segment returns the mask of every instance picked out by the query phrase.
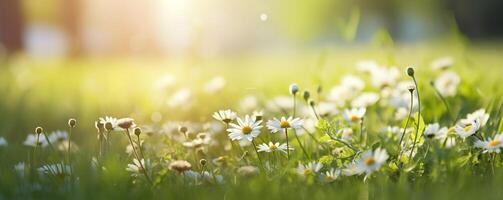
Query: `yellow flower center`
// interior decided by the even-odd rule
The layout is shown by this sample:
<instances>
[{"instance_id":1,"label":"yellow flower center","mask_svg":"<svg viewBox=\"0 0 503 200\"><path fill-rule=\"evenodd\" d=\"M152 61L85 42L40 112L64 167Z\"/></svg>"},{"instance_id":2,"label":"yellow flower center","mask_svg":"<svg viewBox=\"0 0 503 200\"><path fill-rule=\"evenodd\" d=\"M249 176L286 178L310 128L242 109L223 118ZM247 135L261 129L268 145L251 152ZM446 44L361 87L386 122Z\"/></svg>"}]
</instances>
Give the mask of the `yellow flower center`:
<instances>
[{"instance_id":1,"label":"yellow flower center","mask_svg":"<svg viewBox=\"0 0 503 200\"><path fill-rule=\"evenodd\" d=\"M365 160L365 165L370 166L376 163L375 159L373 158L367 158L369 159Z\"/></svg>"},{"instance_id":2,"label":"yellow flower center","mask_svg":"<svg viewBox=\"0 0 503 200\"><path fill-rule=\"evenodd\" d=\"M489 146L494 147L502 143L501 142L500 140L493 140L489 142Z\"/></svg>"},{"instance_id":3,"label":"yellow flower center","mask_svg":"<svg viewBox=\"0 0 503 200\"><path fill-rule=\"evenodd\" d=\"M464 127L463 130L464 132L468 132L472 127L472 125L468 125Z\"/></svg>"},{"instance_id":4,"label":"yellow flower center","mask_svg":"<svg viewBox=\"0 0 503 200\"><path fill-rule=\"evenodd\" d=\"M244 126L242 129L243 134L250 134L252 132L252 128L249 126Z\"/></svg>"},{"instance_id":5,"label":"yellow flower center","mask_svg":"<svg viewBox=\"0 0 503 200\"><path fill-rule=\"evenodd\" d=\"M283 128L289 128L290 126L289 122L285 120L282 120L280 123L280 127Z\"/></svg>"},{"instance_id":6,"label":"yellow flower center","mask_svg":"<svg viewBox=\"0 0 503 200\"><path fill-rule=\"evenodd\" d=\"M350 119L352 122L356 122L359 121L360 118L359 117L355 115L351 115Z\"/></svg>"},{"instance_id":7,"label":"yellow flower center","mask_svg":"<svg viewBox=\"0 0 503 200\"><path fill-rule=\"evenodd\" d=\"M268 147L272 150L276 150L278 147L276 145L272 145Z\"/></svg>"}]
</instances>

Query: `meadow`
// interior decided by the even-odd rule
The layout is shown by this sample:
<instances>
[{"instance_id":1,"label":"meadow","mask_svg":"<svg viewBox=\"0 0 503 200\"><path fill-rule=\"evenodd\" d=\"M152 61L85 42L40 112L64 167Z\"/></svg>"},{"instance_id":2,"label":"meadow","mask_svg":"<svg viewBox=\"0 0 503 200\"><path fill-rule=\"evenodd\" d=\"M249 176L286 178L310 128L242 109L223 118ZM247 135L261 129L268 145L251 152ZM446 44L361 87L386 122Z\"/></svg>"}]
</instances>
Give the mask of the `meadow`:
<instances>
[{"instance_id":1,"label":"meadow","mask_svg":"<svg viewBox=\"0 0 503 200\"><path fill-rule=\"evenodd\" d=\"M81 59L40 59L22 56L11 57L0 65L0 199L254 199L501 199L503 180L503 158L499 150L503 147L502 113L503 109L501 79L503 71L502 44L437 43L421 45L310 49L277 55L265 53L224 58L190 60L153 58Z\"/></svg>"}]
</instances>

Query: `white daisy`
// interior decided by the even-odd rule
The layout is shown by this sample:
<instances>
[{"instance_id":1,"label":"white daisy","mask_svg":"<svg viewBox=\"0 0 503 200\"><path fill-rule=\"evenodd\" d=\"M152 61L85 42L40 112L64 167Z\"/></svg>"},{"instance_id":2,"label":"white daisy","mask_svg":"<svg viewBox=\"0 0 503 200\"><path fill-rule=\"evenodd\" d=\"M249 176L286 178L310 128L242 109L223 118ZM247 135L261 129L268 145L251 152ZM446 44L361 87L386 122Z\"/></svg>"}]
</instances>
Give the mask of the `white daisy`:
<instances>
[{"instance_id":1,"label":"white daisy","mask_svg":"<svg viewBox=\"0 0 503 200\"><path fill-rule=\"evenodd\" d=\"M435 124L428 124L426 127L424 131L424 135L425 137L430 139L435 138L435 139L444 138L447 134L448 130L447 127L442 127L442 129L438 123L433 123Z\"/></svg>"},{"instance_id":2,"label":"white daisy","mask_svg":"<svg viewBox=\"0 0 503 200\"><path fill-rule=\"evenodd\" d=\"M24 162L20 162L14 165L14 170L17 174L18 176L23 177L24 177L26 173L27 174L26 170L27 168L25 163Z\"/></svg>"},{"instance_id":3,"label":"white daisy","mask_svg":"<svg viewBox=\"0 0 503 200\"><path fill-rule=\"evenodd\" d=\"M443 57L432 61L431 64L431 68L435 70L443 70L447 69L453 65L454 63L454 61L452 57Z\"/></svg>"},{"instance_id":4,"label":"white daisy","mask_svg":"<svg viewBox=\"0 0 503 200\"><path fill-rule=\"evenodd\" d=\"M34 146L43 147L47 147L48 145L48 143L45 137L41 134L37 136L37 134L29 134L25 140L23 144L27 146L36 147ZM37 143L37 139L38 137L38 141Z\"/></svg>"},{"instance_id":5,"label":"white daisy","mask_svg":"<svg viewBox=\"0 0 503 200\"><path fill-rule=\"evenodd\" d=\"M39 173L43 175L50 176L60 179L64 179L70 176L71 172L71 168L70 166L63 163L56 163L58 164L45 165L39 168L38 169Z\"/></svg>"},{"instance_id":6,"label":"white daisy","mask_svg":"<svg viewBox=\"0 0 503 200\"><path fill-rule=\"evenodd\" d=\"M104 116L106 117L100 117L99 119L99 123L105 126L108 123L110 123L113 131L115 129L117 128L117 118L112 117L108 116Z\"/></svg>"},{"instance_id":7,"label":"white daisy","mask_svg":"<svg viewBox=\"0 0 503 200\"><path fill-rule=\"evenodd\" d=\"M347 128L343 128L338 131L339 134L341 138L342 139L346 141L352 140L354 133L353 129L351 128L349 128L345 127Z\"/></svg>"},{"instance_id":8,"label":"white daisy","mask_svg":"<svg viewBox=\"0 0 503 200\"><path fill-rule=\"evenodd\" d=\"M376 103L379 99L379 95L375 93L371 92L365 92L367 93L362 93L361 95L357 97L351 102L351 106L354 107L367 107L372 105Z\"/></svg>"},{"instance_id":9,"label":"white daisy","mask_svg":"<svg viewBox=\"0 0 503 200\"><path fill-rule=\"evenodd\" d=\"M142 158L140 162L137 158L133 159L133 163L127 165L126 171L128 171L132 173L131 176L135 177L139 177L144 176L144 170L147 170L145 171L150 172L152 167L150 160L147 159L146 161L143 159Z\"/></svg>"},{"instance_id":10,"label":"white daisy","mask_svg":"<svg viewBox=\"0 0 503 200\"><path fill-rule=\"evenodd\" d=\"M49 141L52 143L64 141L68 139L68 133L66 131L62 131L58 130L53 132L48 136Z\"/></svg>"},{"instance_id":11,"label":"white daisy","mask_svg":"<svg viewBox=\"0 0 503 200\"><path fill-rule=\"evenodd\" d=\"M288 149L286 144L281 144L278 142L276 143L270 142L267 144L265 143L258 145L258 152L263 152L261 151L269 152L280 151L284 153L287 153L287 149ZM290 150L293 150L293 148L290 148Z\"/></svg>"},{"instance_id":12,"label":"white daisy","mask_svg":"<svg viewBox=\"0 0 503 200\"><path fill-rule=\"evenodd\" d=\"M257 121L252 117L248 115L246 115L244 119L242 119L238 117L237 120L237 124L233 123L229 124L231 128L227 129L229 137L233 140L240 140L251 141L260 134L260 129L264 126L261 126L262 120Z\"/></svg>"},{"instance_id":13,"label":"white daisy","mask_svg":"<svg viewBox=\"0 0 503 200\"><path fill-rule=\"evenodd\" d=\"M460 82L460 76L453 72L445 72L437 78L434 82L435 87L442 96L447 97L451 97L456 95L458 86Z\"/></svg>"},{"instance_id":14,"label":"white daisy","mask_svg":"<svg viewBox=\"0 0 503 200\"><path fill-rule=\"evenodd\" d=\"M365 114L366 110L365 108L352 108L351 110L345 109L343 113L343 117L349 122L352 123L360 123L363 118Z\"/></svg>"},{"instance_id":15,"label":"white daisy","mask_svg":"<svg viewBox=\"0 0 503 200\"><path fill-rule=\"evenodd\" d=\"M478 119L479 123L480 123L480 127L481 127L485 126L490 116L490 115L486 113L485 109L481 108L483 109L476 110L475 112L468 114L466 118L461 120L461 122L466 123L468 123L476 119Z\"/></svg>"},{"instance_id":16,"label":"white daisy","mask_svg":"<svg viewBox=\"0 0 503 200\"><path fill-rule=\"evenodd\" d=\"M168 106L172 108L176 108L187 109L191 107L192 105L192 97L193 95L191 90L187 88L184 88L180 89L173 94L171 96L168 100L167 103Z\"/></svg>"},{"instance_id":17,"label":"white daisy","mask_svg":"<svg viewBox=\"0 0 503 200\"><path fill-rule=\"evenodd\" d=\"M259 104L258 98L252 95L250 95L245 97L241 100L240 99L239 106L240 110L245 112L249 112L257 108Z\"/></svg>"},{"instance_id":18,"label":"white daisy","mask_svg":"<svg viewBox=\"0 0 503 200\"><path fill-rule=\"evenodd\" d=\"M274 118L273 120L269 120L267 123L267 128L273 133L280 132L284 132L286 128L287 129L291 128L296 130L301 128L302 126L303 120L302 120L299 118L294 118L291 116L287 118L285 117L281 117L281 119Z\"/></svg>"},{"instance_id":19,"label":"white daisy","mask_svg":"<svg viewBox=\"0 0 503 200\"><path fill-rule=\"evenodd\" d=\"M223 89L226 84L226 82L224 78L220 76L218 76L213 78L204 85L204 91L211 94L219 91L222 89Z\"/></svg>"},{"instance_id":20,"label":"white daisy","mask_svg":"<svg viewBox=\"0 0 503 200\"><path fill-rule=\"evenodd\" d=\"M390 87L396 84L397 81L400 76L400 71L396 68L388 68L380 67L378 68L377 68L371 72L371 79L372 85L376 88L381 89L385 88Z\"/></svg>"},{"instance_id":21,"label":"white daisy","mask_svg":"<svg viewBox=\"0 0 503 200\"><path fill-rule=\"evenodd\" d=\"M306 165L299 163L297 168L296 171L300 176L304 177L313 175L319 172L323 166L323 164L316 162L312 161L314 162L311 162Z\"/></svg>"},{"instance_id":22,"label":"white daisy","mask_svg":"<svg viewBox=\"0 0 503 200\"><path fill-rule=\"evenodd\" d=\"M229 109L225 110L222 110L218 111L213 114L213 118L222 122L226 124L227 124L233 121L236 117L237 116L235 112L234 112Z\"/></svg>"},{"instance_id":23,"label":"white daisy","mask_svg":"<svg viewBox=\"0 0 503 200\"><path fill-rule=\"evenodd\" d=\"M340 176L341 172L339 169L337 169L331 168L330 170L326 171L327 172L321 174L320 179L321 182L330 183L334 181Z\"/></svg>"},{"instance_id":24,"label":"white daisy","mask_svg":"<svg viewBox=\"0 0 503 200\"><path fill-rule=\"evenodd\" d=\"M488 139L484 141L478 140L474 143L474 146L480 148L484 149L484 153L499 153L501 148L503 148L503 134L496 134L493 139L488 138Z\"/></svg>"},{"instance_id":25,"label":"white daisy","mask_svg":"<svg viewBox=\"0 0 503 200\"><path fill-rule=\"evenodd\" d=\"M8 145L8 143L5 138L1 137L0 138L0 147L4 147Z\"/></svg>"},{"instance_id":26,"label":"white daisy","mask_svg":"<svg viewBox=\"0 0 503 200\"><path fill-rule=\"evenodd\" d=\"M466 122L461 122L456 125L454 129L455 129L456 134L460 136L460 137L464 139L476 133L480 128L480 123L478 119L476 119L469 122L465 121Z\"/></svg>"},{"instance_id":27,"label":"white daisy","mask_svg":"<svg viewBox=\"0 0 503 200\"><path fill-rule=\"evenodd\" d=\"M378 170L381 166L381 165L385 163L389 156L388 155L385 149L378 148L374 151L369 150L365 152L359 160L355 162L350 164L344 171L346 175L350 175L366 173L366 177L367 177L373 172Z\"/></svg>"}]
</instances>

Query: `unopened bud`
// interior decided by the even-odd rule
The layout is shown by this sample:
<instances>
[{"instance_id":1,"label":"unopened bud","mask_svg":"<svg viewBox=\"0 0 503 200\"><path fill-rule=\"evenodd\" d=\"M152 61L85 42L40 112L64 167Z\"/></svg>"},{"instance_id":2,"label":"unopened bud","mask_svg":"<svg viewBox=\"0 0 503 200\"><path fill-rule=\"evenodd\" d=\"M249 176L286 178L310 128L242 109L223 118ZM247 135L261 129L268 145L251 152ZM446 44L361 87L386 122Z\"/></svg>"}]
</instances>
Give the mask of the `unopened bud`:
<instances>
[{"instance_id":1,"label":"unopened bud","mask_svg":"<svg viewBox=\"0 0 503 200\"><path fill-rule=\"evenodd\" d=\"M207 164L207 160L206 159L202 159L199 161L202 166L205 166Z\"/></svg>"},{"instance_id":2,"label":"unopened bud","mask_svg":"<svg viewBox=\"0 0 503 200\"><path fill-rule=\"evenodd\" d=\"M137 126L134 130L134 134L137 136L139 136L141 133L142 132L140 128L138 127Z\"/></svg>"},{"instance_id":3,"label":"unopened bud","mask_svg":"<svg viewBox=\"0 0 503 200\"><path fill-rule=\"evenodd\" d=\"M414 73L414 69L412 67L408 67L407 70L407 75L413 77L415 72Z\"/></svg>"},{"instance_id":4,"label":"unopened bud","mask_svg":"<svg viewBox=\"0 0 503 200\"><path fill-rule=\"evenodd\" d=\"M294 83L295 84L292 84L289 86L289 90L290 94L295 95L296 95L296 94L299 90L299 89L298 85Z\"/></svg>"},{"instance_id":5,"label":"unopened bud","mask_svg":"<svg viewBox=\"0 0 503 200\"><path fill-rule=\"evenodd\" d=\"M179 126L178 129L179 132L185 134L188 130L189 129L185 126Z\"/></svg>"},{"instance_id":6,"label":"unopened bud","mask_svg":"<svg viewBox=\"0 0 503 200\"><path fill-rule=\"evenodd\" d=\"M68 120L68 123L69 127L73 128L74 127L76 126L76 120L72 118Z\"/></svg>"},{"instance_id":7,"label":"unopened bud","mask_svg":"<svg viewBox=\"0 0 503 200\"><path fill-rule=\"evenodd\" d=\"M43 132L43 128L41 127L36 127L35 132L37 134L41 134Z\"/></svg>"},{"instance_id":8,"label":"unopened bud","mask_svg":"<svg viewBox=\"0 0 503 200\"><path fill-rule=\"evenodd\" d=\"M306 102L309 100L310 96L310 92L306 90L306 91L303 92L303 97Z\"/></svg>"}]
</instances>

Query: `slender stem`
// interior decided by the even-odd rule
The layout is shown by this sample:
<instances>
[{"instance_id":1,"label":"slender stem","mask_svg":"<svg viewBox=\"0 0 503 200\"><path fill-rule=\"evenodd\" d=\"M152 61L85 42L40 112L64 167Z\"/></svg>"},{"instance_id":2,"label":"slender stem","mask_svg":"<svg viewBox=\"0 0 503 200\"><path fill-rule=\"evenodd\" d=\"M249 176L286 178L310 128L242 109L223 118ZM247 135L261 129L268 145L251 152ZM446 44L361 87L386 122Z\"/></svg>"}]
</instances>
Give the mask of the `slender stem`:
<instances>
[{"instance_id":1,"label":"slender stem","mask_svg":"<svg viewBox=\"0 0 503 200\"><path fill-rule=\"evenodd\" d=\"M296 130L294 133L295 137L299 144L299 145L301 148L306 157L310 159L310 157L306 150L305 149L298 136L296 132ZM289 149L286 150L289 151Z\"/></svg>"},{"instance_id":2,"label":"slender stem","mask_svg":"<svg viewBox=\"0 0 503 200\"><path fill-rule=\"evenodd\" d=\"M289 146L288 131L288 130L286 127L284 130L286 139L287 149L289 150L290 149ZM291 152L287 151L287 155L288 161L290 158L290 153Z\"/></svg>"},{"instance_id":3,"label":"slender stem","mask_svg":"<svg viewBox=\"0 0 503 200\"><path fill-rule=\"evenodd\" d=\"M311 108L317 120L320 120L320 116L318 115L316 110L314 106L313 105L309 105Z\"/></svg>"},{"instance_id":4,"label":"slender stem","mask_svg":"<svg viewBox=\"0 0 503 200\"><path fill-rule=\"evenodd\" d=\"M46 140L48 144L53 152L57 152L53 145L52 144L52 143L49 139L46 133L44 132L42 133L40 133L44 135L44 137Z\"/></svg>"},{"instance_id":5,"label":"slender stem","mask_svg":"<svg viewBox=\"0 0 503 200\"><path fill-rule=\"evenodd\" d=\"M263 163L260 156L258 152L258 150L254 141L255 140L252 140L252 144L253 146L259 161L262 168L264 168L263 165Z\"/></svg>"},{"instance_id":6,"label":"slender stem","mask_svg":"<svg viewBox=\"0 0 503 200\"><path fill-rule=\"evenodd\" d=\"M296 112L296 95L295 94L291 95L293 96L293 116L292 114L293 118L295 118Z\"/></svg>"},{"instance_id":7,"label":"slender stem","mask_svg":"<svg viewBox=\"0 0 503 200\"><path fill-rule=\"evenodd\" d=\"M127 135L131 145L133 149L134 154L139 163L141 168L143 169L142 171L146 178L148 182L152 185L153 185L153 183L148 175L146 168L143 165L135 148L135 146L130 135L129 130L130 129L125 129L126 135ZM144 161L146 160L144 159L143 159Z\"/></svg>"},{"instance_id":8,"label":"slender stem","mask_svg":"<svg viewBox=\"0 0 503 200\"><path fill-rule=\"evenodd\" d=\"M71 152L71 143L72 129L74 129L70 127L69 132L68 144L67 153L67 162L70 166L71 164L70 154Z\"/></svg>"},{"instance_id":9,"label":"slender stem","mask_svg":"<svg viewBox=\"0 0 503 200\"><path fill-rule=\"evenodd\" d=\"M362 143L364 147L366 144L367 136L368 135L364 134L363 128L364 129L363 125L364 121L364 118L362 118L360 124L360 138L361 136L360 140Z\"/></svg>"},{"instance_id":10,"label":"slender stem","mask_svg":"<svg viewBox=\"0 0 503 200\"><path fill-rule=\"evenodd\" d=\"M448 104L446 99L445 98L436 87L432 84L433 87L436 93L439 97L443 103L446 109L446 110L448 113L449 119L450 117L452 121L453 119L453 118L450 108L449 104Z\"/></svg>"},{"instance_id":11,"label":"slender stem","mask_svg":"<svg viewBox=\"0 0 503 200\"><path fill-rule=\"evenodd\" d=\"M416 133L414 138L414 142L411 150L409 158L412 159L412 156L414 151L415 145L416 147L417 140L419 136L419 128L421 116L421 104L419 90L417 82L415 77L413 75L412 77L416 88L416 92L418 97L418 114L416 126Z\"/></svg>"},{"instance_id":12,"label":"slender stem","mask_svg":"<svg viewBox=\"0 0 503 200\"><path fill-rule=\"evenodd\" d=\"M401 156L403 151L402 152L402 147L401 147L406 130L409 124L410 119L412 114L413 106L413 92L410 92L411 96L409 97L411 98L410 105L409 114L407 118L406 123L403 129L398 146L399 150L399 154L397 158L397 160L399 160Z\"/></svg>"},{"instance_id":13,"label":"slender stem","mask_svg":"<svg viewBox=\"0 0 503 200\"><path fill-rule=\"evenodd\" d=\"M141 136L137 135L137 143L140 154L143 159L145 158L143 152L141 142L140 137Z\"/></svg>"}]
</instances>

